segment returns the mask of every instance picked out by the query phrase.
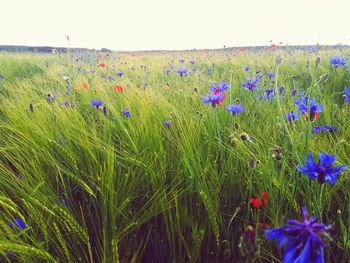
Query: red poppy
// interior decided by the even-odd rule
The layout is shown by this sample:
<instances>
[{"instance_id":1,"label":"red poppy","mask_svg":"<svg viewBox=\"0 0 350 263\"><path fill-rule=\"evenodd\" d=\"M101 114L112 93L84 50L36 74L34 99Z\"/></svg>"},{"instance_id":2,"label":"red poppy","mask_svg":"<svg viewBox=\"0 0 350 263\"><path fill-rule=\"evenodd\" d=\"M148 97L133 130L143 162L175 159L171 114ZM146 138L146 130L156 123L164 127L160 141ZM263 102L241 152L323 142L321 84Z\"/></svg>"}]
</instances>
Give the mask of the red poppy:
<instances>
[{"instance_id":1,"label":"red poppy","mask_svg":"<svg viewBox=\"0 0 350 263\"><path fill-rule=\"evenodd\" d=\"M102 54L98 54L98 58L102 58Z\"/></svg>"},{"instance_id":2,"label":"red poppy","mask_svg":"<svg viewBox=\"0 0 350 263\"><path fill-rule=\"evenodd\" d=\"M113 87L116 92L123 92L123 87L119 85L116 85Z\"/></svg>"},{"instance_id":3,"label":"red poppy","mask_svg":"<svg viewBox=\"0 0 350 263\"><path fill-rule=\"evenodd\" d=\"M311 112L310 117L311 115L311 121L314 121L318 119L319 118L319 114L316 112ZM306 113L303 115L304 119L307 119L308 115Z\"/></svg>"},{"instance_id":4,"label":"red poppy","mask_svg":"<svg viewBox=\"0 0 350 263\"><path fill-rule=\"evenodd\" d=\"M98 65L98 67L103 68L106 66L104 63L102 63Z\"/></svg>"},{"instance_id":5,"label":"red poppy","mask_svg":"<svg viewBox=\"0 0 350 263\"><path fill-rule=\"evenodd\" d=\"M81 84L82 89L87 90L89 86L88 83L84 82Z\"/></svg>"},{"instance_id":6,"label":"red poppy","mask_svg":"<svg viewBox=\"0 0 350 263\"><path fill-rule=\"evenodd\" d=\"M273 44L271 44L271 48L273 49L277 48L277 45Z\"/></svg>"},{"instance_id":7,"label":"red poppy","mask_svg":"<svg viewBox=\"0 0 350 263\"><path fill-rule=\"evenodd\" d=\"M262 192L264 193L260 196L262 197L256 198L252 198L250 199L250 203L256 208L258 209L262 207L267 205L268 199L268 193L266 192Z\"/></svg>"},{"instance_id":8,"label":"red poppy","mask_svg":"<svg viewBox=\"0 0 350 263\"><path fill-rule=\"evenodd\" d=\"M108 52L106 55L106 58L109 58L110 56L110 54Z\"/></svg>"}]
</instances>

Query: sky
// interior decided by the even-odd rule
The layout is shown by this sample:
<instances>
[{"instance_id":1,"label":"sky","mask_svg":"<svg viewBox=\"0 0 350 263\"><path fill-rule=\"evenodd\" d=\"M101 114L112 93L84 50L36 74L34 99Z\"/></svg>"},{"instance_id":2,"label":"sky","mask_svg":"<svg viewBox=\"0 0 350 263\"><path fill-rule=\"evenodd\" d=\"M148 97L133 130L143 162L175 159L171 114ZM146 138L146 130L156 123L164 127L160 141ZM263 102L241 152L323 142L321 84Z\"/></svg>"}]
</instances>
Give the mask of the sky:
<instances>
[{"instance_id":1,"label":"sky","mask_svg":"<svg viewBox=\"0 0 350 263\"><path fill-rule=\"evenodd\" d=\"M96 48L94 49L106 48L114 50L160 50L216 48L239 46L270 45L270 40L276 44L280 43L292 45L303 44L325 44L350 43L350 0L197 0L98 0L1 0L0 19L0 45L35 45L42 46L46 45L64 47L68 46L66 35L70 36L70 46L75 47Z\"/></svg>"}]
</instances>

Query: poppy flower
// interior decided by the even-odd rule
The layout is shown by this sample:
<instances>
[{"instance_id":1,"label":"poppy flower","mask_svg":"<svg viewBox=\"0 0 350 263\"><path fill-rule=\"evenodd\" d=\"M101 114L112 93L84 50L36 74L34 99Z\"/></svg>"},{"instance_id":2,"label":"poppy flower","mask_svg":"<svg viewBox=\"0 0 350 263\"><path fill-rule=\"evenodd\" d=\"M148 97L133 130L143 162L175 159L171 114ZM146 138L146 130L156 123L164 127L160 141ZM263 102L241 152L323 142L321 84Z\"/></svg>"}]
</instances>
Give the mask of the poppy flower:
<instances>
[{"instance_id":1,"label":"poppy flower","mask_svg":"<svg viewBox=\"0 0 350 263\"><path fill-rule=\"evenodd\" d=\"M117 92L123 92L123 87L119 85L116 85L112 88Z\"/></svg>"},{"instance_id":2,"label":"poppy flower","mask_svg":"<svg viewBox=\"0 0 350 263\"><path fill-rule=\"evenodd\" d=\"M271 44L271 48L274 49L278 48L277 47L277 45L273 44Z\"/></svg>"},{"instance_id":3,"label":"poppy flower","mask_svg":"<svg viewBox=\"0 0 350 263\"><path fill-rule=\"evenodd\" d=\"M98 58L102 58L102 54L98 54L98 56L97 54Z\"/></svg>"},{"instance_id":4,"label":"poppy flower","mask_svg":"<svg viewBox=\"0 0 350 263\"><path fill-rule=\"evenodd\" d=\"M98 67L103 68L105 68L107 66L103 63L102 63L98 65Z\"/></svg>"},{"instance_id":5,"label":"poppy flower","mask_svg":"<svg viewBox=\"0 0 350 263\"><path fill-rule=\"evenodd\" d=\"M250 202L255 208L259 209L262 208L262 207L267 205L268 199L268 194L267 192L263 192L263 194L258 198L252 198L251 197Z\"/></svg>"},{"instance_id":6,"label":"poppy flower","mask_svg":"<svg viewBox=\"0 0 350 263\"><path fill-rule=\"evenodd\" d=\"M89 86L88 83L84 82L81 84L81 88L85 90L87 90Z\"/></svg>"}]
</instances>

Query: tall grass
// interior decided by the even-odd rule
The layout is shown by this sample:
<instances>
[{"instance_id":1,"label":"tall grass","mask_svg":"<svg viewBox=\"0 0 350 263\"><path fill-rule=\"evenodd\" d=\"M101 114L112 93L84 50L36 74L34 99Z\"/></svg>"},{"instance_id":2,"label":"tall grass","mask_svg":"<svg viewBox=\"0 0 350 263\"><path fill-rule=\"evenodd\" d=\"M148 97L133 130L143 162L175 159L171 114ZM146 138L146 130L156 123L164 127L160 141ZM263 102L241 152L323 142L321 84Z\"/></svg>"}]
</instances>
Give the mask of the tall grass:
<instances>
[{"instance_id":1,"label":"tall grass","mask_svg":"<svg viewBox=\"0 0 350 263\"><path fill-rule=\"evenodd\" d=\"M260 249L256 262L279 262L281 255L273 243L265 241L262 226L279 227L289 218L299 218L300 205L304 205L324 223L333 224L333 240L325 254L335 262L348 262L350 245L349 172L345 172L335 185L324 185L321 192L317 183L298 173L296 168L303 160L308 151L335 153L338 162L349 165L350 147L350 107L344 103L343 87L350 82L349 73L343 69L332 70L328 63L329 56L341 52L337 50L325 50L316 55L291 49L280 54L283 58L282 64L275 64L276 53L272 51L235 53L211 52L207 58L199 52L144 54L113 54L98 61L96 54L75 54L73 65L70 56L4 54L0 55L0 72L4 77L0 84L0 258L7 263L16 258L20 262L246 262L239 249L240 237L249 224L255 228ZM318 99L326 108L314 124L302 119L293 123L286 122L284 112L296 110L291 92L295 89ZM224 80L232 84L223 104L214 108L201 102L201 97L207 94L210 83ZM183 79L172 70L165 74L171 62L177 67L182 56L187 60L196 58L195 71ZM254 75L257 69L265 74L259 88L254 94L239 85L249 75ZM272 100L257 100L256 95L268 87L274 87L277 95L283 85L285 93ZM260 196L265 190L269 195L268 205L262 209L255 209L249 202L250 198ZM337 125L337 133L311 134L313 124ZM245 106L245 112L235 116L230 115L224 107L237 99ZM28 225L24 230L8 226L17 216ZM90 105L91 99L102 99L108 114ZM131 111L133 118L123 117L120 111L127 107ZM274 158L272 148L281 147L281 158ZM267 71L277 72L274 84L266 75ZM124 91L119 93L114 91L113 85L123 85ZM241 133L249 134L250 140L241 141ZM56 98L52 103L45 100L48 93ZM115 72L120 70L126 74L119 78ZM243 66L248 65L253 68L245 73ZM163 125L165 120L171 121L170 128ZM105 68L96 67L102 62L106 64ZM105 79L110 75L114 77L113 82ZM213 70L211 76L206 72L209 67ZM88 83L88 88L84 89L81 83ZM315 63L317 55L322 62Z\"/></svg>"}]
</instances>

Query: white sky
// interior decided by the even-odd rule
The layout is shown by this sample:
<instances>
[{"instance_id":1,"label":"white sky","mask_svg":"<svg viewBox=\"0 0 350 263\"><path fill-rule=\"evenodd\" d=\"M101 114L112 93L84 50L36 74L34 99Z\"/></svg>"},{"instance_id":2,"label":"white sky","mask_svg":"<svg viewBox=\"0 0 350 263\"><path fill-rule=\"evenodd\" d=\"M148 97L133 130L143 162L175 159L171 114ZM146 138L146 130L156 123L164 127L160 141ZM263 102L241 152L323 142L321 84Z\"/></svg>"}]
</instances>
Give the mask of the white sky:
<instances>
[{"instance_id":1,"label":"white sky","mask_svg":"<svg viewBox=\"0 0 350 263\"><path fill-rule=\"evenodd\" d=\"M1 0L0 7L0 44L68 46L64 35L70 35L72 47L100 48L104 47L115 50L181 49L204 48L220 48L224 45L229 46L260 45L269 45L270 39L276 44L281 41L290 44L323 44L350 43L350 0L198 0L83 0Z\"/></svg>"}]
</instances>

